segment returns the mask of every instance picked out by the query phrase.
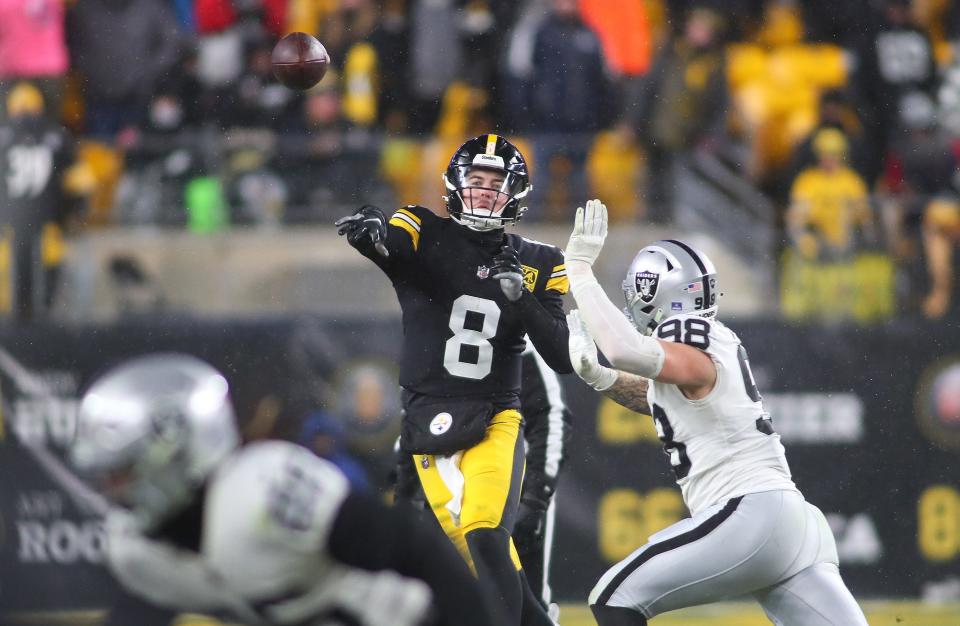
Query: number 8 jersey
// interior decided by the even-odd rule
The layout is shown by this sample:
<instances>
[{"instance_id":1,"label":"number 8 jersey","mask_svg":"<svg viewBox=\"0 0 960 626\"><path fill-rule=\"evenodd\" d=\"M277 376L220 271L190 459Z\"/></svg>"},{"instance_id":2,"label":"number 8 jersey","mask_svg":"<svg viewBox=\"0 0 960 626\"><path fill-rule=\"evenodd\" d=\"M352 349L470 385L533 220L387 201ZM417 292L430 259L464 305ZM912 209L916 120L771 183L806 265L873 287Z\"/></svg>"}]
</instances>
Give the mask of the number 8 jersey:
<instances>
[{"instance_id":1,"label":"number 8 jersey","mask_svg":"<svg viewBox=\"0 0 960 626\"><path fill-rule=\"evenodd\" d=\"M409 206L398 210L390 217L386 245L391 255L385 258L376 253L371 246L358 246L360 252L375 262L392 281L401 305L404 337L401 364L400 383L405 389L429 396L456 397L487 397L506 405L515 406L521 379L521 359L525 330L522 312L526 297L513 304L506 298L497 280L490 278L492 259L506 243L517 251L523 270L524 288L557 320L565 320L561 296L569 290L563 256L559 248L500 231L476 232L420 206Z\"/></svg>"},{"instance_id":2,"label":"number 8 jersey","mask_svg":"<svg viewBox=\"0 0 960 626\"><path fill-rule=\"evenodd\" d=\"M774 430L769 414L765 411L750 368L747 353L736 334L720 322L691 315L676 315L657 326L656 336L662 340L683 343L702 350L708 354L716 366L717 376L714 388L703 399L693 400L686 398L676 385L652 381L648 391L648 399L659 436L668 455L686 504L693 515L714 504L745 494L784 489L796 491L779 436Z\"/></svg>"}]
</instances>

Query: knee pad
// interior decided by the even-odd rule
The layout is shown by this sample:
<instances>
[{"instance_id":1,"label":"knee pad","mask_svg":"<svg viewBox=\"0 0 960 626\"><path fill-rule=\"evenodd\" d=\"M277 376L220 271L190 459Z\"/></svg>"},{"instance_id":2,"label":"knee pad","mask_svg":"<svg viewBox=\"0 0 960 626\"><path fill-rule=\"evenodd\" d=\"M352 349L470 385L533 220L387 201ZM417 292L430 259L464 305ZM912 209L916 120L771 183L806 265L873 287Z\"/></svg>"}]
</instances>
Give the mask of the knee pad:
<instances>
[{"instance_id":1,"label":"knee pad","mask_svg":"<svg viewBox=\"0 0 960 626\"><path fill-rule=\"evenodd\" d=\"M480 559L487 563L496 563L503 559L509 560L509 536L505 529L498 527L491 528L481 527L469 531L464 534L468 546L475 559Z\"/></svg>"}]
</instances>

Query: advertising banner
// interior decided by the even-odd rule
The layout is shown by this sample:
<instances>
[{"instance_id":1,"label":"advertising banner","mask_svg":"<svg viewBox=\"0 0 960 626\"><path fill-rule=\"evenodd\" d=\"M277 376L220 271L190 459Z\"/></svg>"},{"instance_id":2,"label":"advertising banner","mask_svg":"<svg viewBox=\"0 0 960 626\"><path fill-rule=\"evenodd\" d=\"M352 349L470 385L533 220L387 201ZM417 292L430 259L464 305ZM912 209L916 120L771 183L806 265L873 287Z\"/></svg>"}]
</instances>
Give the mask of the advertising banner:
<instances>
[{"instance_id":1,"label":"advertising banner","mask_svg":"<svg viewBox=\"0 0 960 626\"><path fill-rule=\"evenodd\" d=\"M115 596L117 587L103 567L102 502L77 488L64 454L73 436L77 396L95 375L126 357L159 350L189 351L221 369L230 379L245 437L299 439L304 418L321 413L340 422L350 452L359 458L374 488L386 484L399 413L395 365L401 341L399 319L334 320L305 317L251 321L193 320L142 320L101 327L32 326L0 329L0 476L0 612L104 607ZM905 323L879 328L785 326L774 322L732 324L747 349L754 378L786 448L794 479L809 501L823 509L837 538L843 576L857 597L956 597L960 567L960 334L935 325ZM557 496L557 539L553 556L552 587L558 600L580 602L607 568L645 542L647 536L687 515L650 418L619 407L570 376L564 378L565 394L574 416L574 437L567 452Z\"/></svg>"}]
</instances>

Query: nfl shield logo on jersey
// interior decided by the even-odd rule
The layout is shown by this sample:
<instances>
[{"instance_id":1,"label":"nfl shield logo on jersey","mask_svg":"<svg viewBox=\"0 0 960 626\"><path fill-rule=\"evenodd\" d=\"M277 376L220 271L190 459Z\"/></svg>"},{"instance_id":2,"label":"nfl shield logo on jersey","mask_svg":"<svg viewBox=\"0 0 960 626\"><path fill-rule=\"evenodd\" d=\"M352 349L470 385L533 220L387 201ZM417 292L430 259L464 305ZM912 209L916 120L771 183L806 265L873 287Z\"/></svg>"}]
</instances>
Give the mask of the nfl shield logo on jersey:
<instances>
[{"instance_id":1,"label":"nfl shield logo on jersey","mask_svg":"<svg viewBox=\"0 0 960 626\"><path fill-rule=\"evenodd\" d=\"M477 277L483 280L484 279L488 278L489 274L489 268L484 265L479 265L477 271Z\"/></svg>"},{"instance_id":2,"label":"nfl shield logo on jersey","mask_svg":"<svg viewBox=\"0 0 960 626\"><path fill-rule=\"evenodd\" d=\"M659 283L659 274L654 272L643 271L637 273L635 278L636 288L639 295L642 301L648 303L652 301L656 295Z\"/></svg>"}]
</instances>

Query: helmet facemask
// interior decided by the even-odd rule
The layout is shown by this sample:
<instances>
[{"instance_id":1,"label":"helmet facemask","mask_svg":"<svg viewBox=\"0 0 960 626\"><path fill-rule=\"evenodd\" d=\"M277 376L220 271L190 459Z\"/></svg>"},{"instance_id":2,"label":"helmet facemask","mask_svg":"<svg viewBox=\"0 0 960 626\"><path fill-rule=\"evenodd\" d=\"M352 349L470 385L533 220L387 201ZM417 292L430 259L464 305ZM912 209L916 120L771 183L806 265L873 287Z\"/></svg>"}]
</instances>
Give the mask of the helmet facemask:
<instances>
[{"instance_id":1,"label":"helmet facemask","mask_svg":"<svg viewBox=\"0 0 960 626\"><path fill-rule=\"evenodd\" d=\"M717 285L716 271L712 263L705 255L682 243L674 240L665 240L650 245L642 249L632 262L622 285L626 303L624 313L641 333L648 336L667 318L680 314L693 314L710 319L716 315Z\"/></svg>"}]
</instances>

